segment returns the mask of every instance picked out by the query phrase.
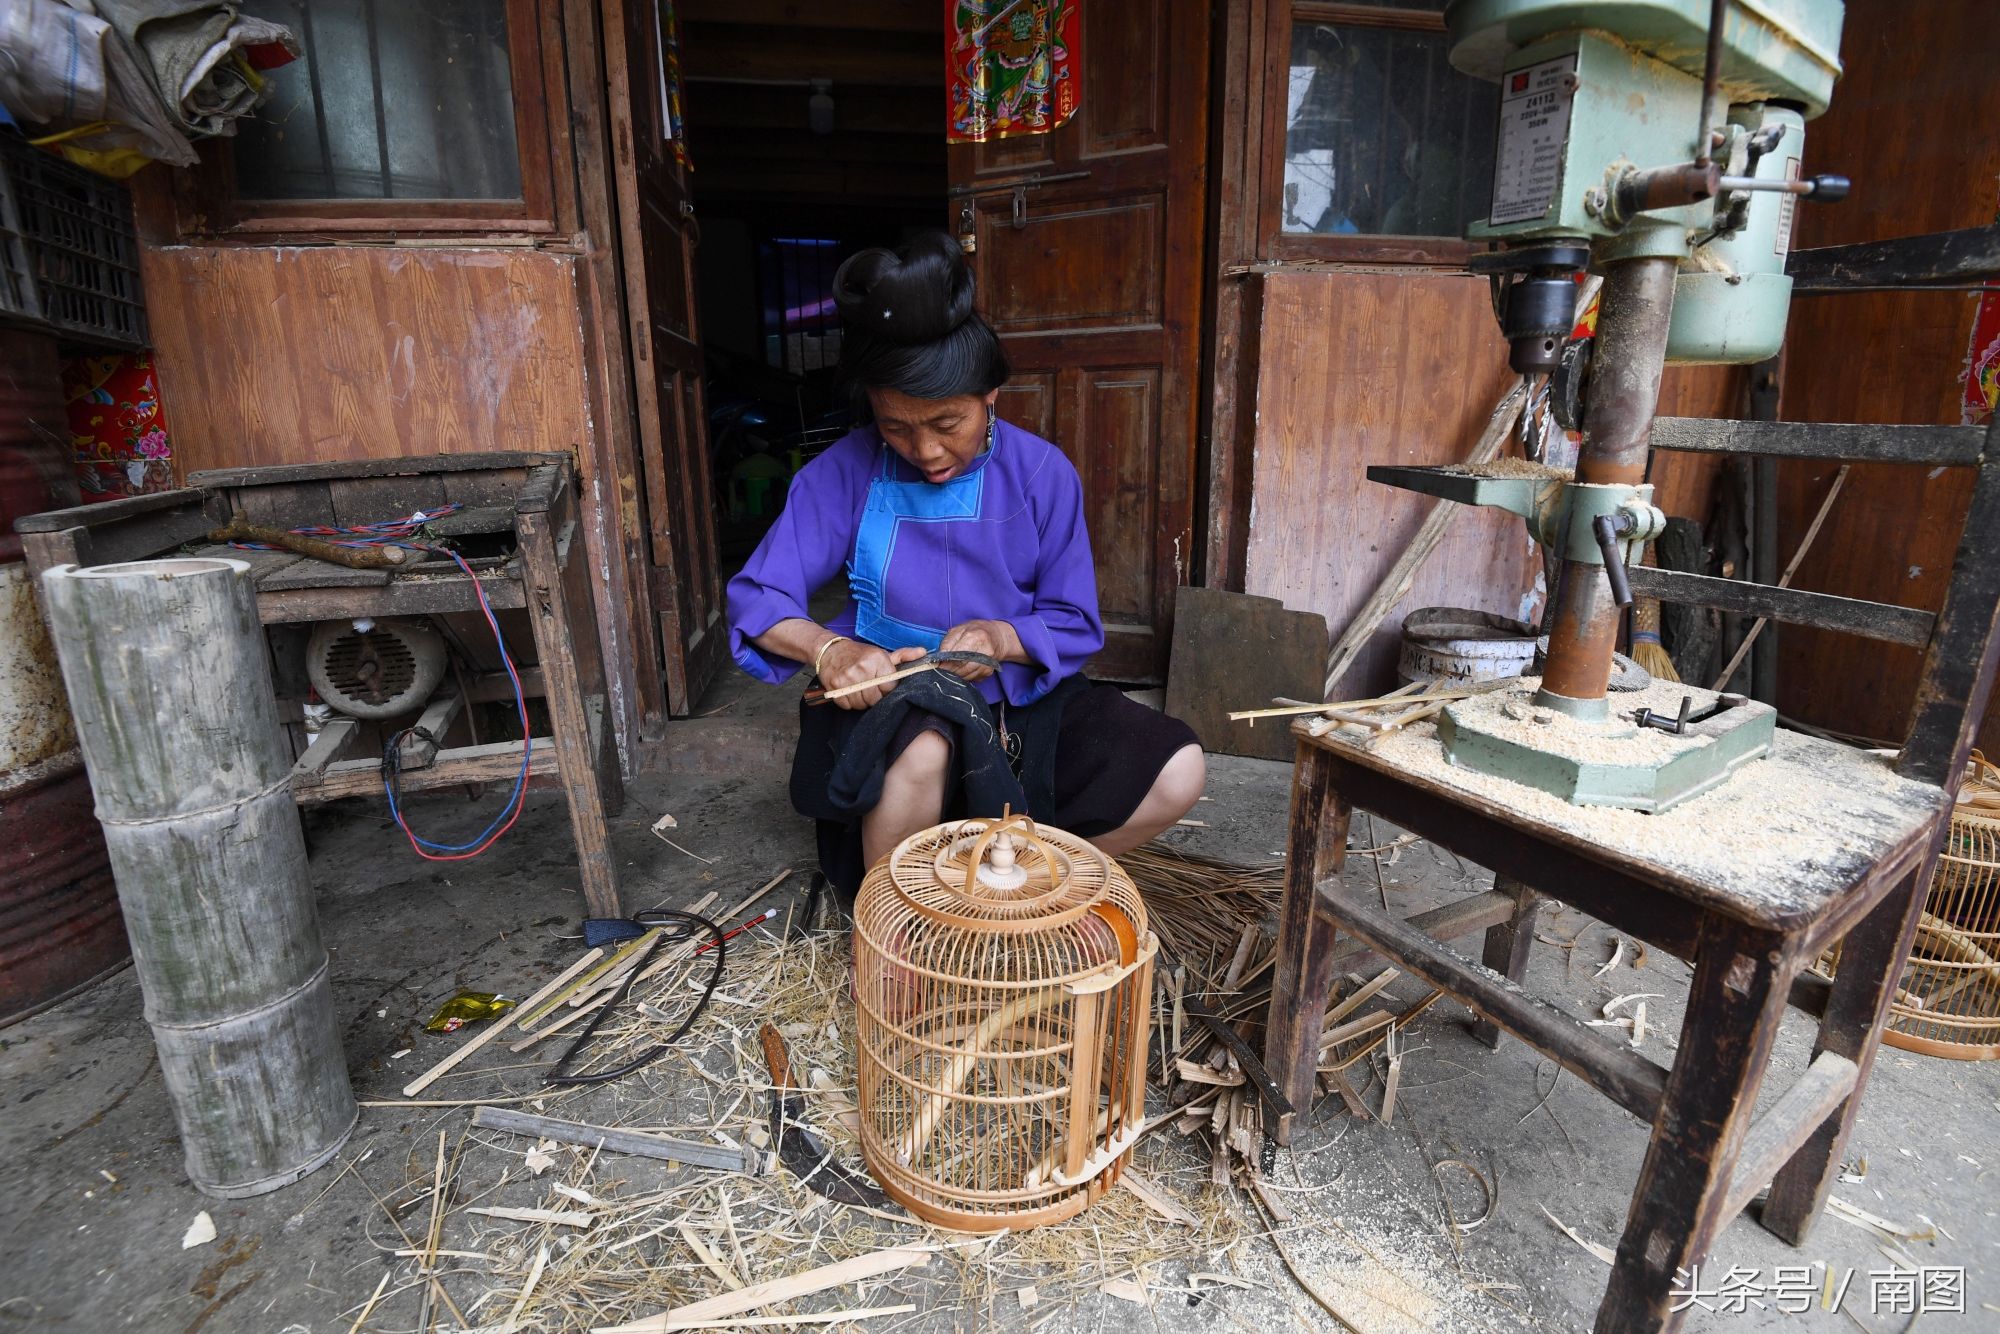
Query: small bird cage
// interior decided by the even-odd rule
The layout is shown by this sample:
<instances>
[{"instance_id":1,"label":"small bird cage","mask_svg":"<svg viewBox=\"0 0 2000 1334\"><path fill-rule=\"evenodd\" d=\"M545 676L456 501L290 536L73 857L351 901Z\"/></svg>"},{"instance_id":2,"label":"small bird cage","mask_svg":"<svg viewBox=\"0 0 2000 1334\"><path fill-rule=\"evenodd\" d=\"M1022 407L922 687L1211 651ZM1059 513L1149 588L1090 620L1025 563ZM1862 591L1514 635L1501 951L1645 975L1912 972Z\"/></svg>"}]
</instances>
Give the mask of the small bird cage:
<instances>
[{"instance_id":1,"label":"small bird cage","mask_svg":"<svg viewBox=\"0 0 2000 1334\"><path fill-rule=\"evenodd\" d=\"M908 838L867 875L854 908L859 1089L863 1158L885 1191L929 1223L980 1233L1052 1223L1078 1214L1116 1183L1143 1122L1153 961L1158 945L1133 882L1111 859L1080 838L1017 817L947 823Z\"/></svg>"},{"instance_id":2,"label":"small bird cage","mask_svg":"<svg viewBox=\"0 0 2000 1334\"><path fill-rule=\"evenodd\" d=\"M1975 751L1963 783L1903 974L1892 999L1890 1020L1882 1038L1888 1045L1932 1056L1972 1060L2000 1059L2000 770ZM1839 966L1837 947L1821 965L1830 975Z\"/></svg>"}]
</instances>

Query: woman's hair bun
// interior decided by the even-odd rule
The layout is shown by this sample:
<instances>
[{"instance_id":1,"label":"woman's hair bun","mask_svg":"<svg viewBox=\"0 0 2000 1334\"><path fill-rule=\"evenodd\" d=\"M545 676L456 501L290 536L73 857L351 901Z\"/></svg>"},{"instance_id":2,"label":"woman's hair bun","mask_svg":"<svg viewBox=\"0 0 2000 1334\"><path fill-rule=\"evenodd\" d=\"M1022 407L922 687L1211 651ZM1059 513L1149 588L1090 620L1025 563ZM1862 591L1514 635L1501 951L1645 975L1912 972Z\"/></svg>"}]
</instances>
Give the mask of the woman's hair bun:
<instances>
[{"instance_id":1,"label":"woman's hair bun","mask_svg":"<svg viewBox=\"0 0 2000 1334\"><path fill-rule=\"evenodd\" d=\"M959 244L944 232L919 233L897 249L873 248L849 256L835 274L833 293L843 324L851 332L864 332L897 344L912 345L933 342L951 333L972 316L974 308L974 281Z\"/></svg>"}]
</instances>

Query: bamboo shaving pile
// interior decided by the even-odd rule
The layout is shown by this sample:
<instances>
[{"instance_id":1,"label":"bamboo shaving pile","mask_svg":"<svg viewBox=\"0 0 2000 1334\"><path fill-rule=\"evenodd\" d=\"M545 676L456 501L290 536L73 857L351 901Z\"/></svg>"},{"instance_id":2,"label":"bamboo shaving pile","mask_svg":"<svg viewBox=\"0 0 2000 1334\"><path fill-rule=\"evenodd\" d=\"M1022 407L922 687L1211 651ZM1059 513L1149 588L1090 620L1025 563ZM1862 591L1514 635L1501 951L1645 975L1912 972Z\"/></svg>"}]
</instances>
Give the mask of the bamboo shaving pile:
<instances>
[{"instance_id":1,"label":"bamboo shaving pile","mask_svg":"<svg viewBox=\"0 0 2000 1334\"><path fill-rule=\"evenodd\" d=\"M729 1326L825 1311L841 1321L922 1312L974 1328L1033 1303L1036 1320L1099 1290L1142 1301L1153 1287L1174 1288L1170 1268L1216 1268L1247 1231L1229 1197L1198 1190L1198 1175L1162 1144L1142 1143L1134 1158L1157 1203L1120 1188L1073 1221L1024 1233L977 1239L937 1230L901 1215L828 1202L781 1169L746 1176L474 1128L463 1108L442 1113L443 1138L419 1138L402 1187L383 1199L370 1236L399 1266L367 1305L380 1328L450 1328L543 1332L606 1329L892 1247L934 1246L937 1255L898 1273L748 1310ZM789 941L758 931L730 950L725 978L706 1013L680 1047L652 1066L599 1088L537 1090L548 1047L539 1061L462 1069L432 1094L508 1104L570 1121L640 1130L706 1144L768 1148L769 1079L756 1034L769 1020L786 1037L812 1125L846 1164L859 1170L847 937L835 932ZM584 1069L614 1067L668 1036L698 997L708 966L703 959L643 984L605 1027ZM358 1300L342 1319L363 1313Z\"/></svg>"},{"instance_id":2,"label":"bamboo shaving pile","mask_svg":"<svg viewBox=\"0 0 2000 1334\"><path fill-rule=\"evenodd\" d=\"M1187 1014L1187 995L1199 996L1259 1054L1274 972L1276 939L1273 923L1283 889L1283 863L1237 866L1154 845L1125 854L1118 859L1145 898L1164 947L1155 1025L1157 1069L1180 1135L1206 1132L1211 1151L1210 1182L1223 1188L1238 1176L1282 1220L1285 1208L1262 1188L1266 1108L1250 1074L1222 1040ZM1396 1062L1392 1057L1381 1100L1372 1111L1360 1096L1374 1067L1360 1063L1386 1047L1393 1054L1400 1029L1440 996L1434 991L1401 1009L1386 991L1399 975L1390 968L1367 978L1351 975L1342 980L1324 1019L1320 1065L1321 1084L1356 1117L1393 1117ZM1413 838L1407 836L1383 847L1351 849L1354 855L1395 858Z\"/></svg>"}]
</instances>

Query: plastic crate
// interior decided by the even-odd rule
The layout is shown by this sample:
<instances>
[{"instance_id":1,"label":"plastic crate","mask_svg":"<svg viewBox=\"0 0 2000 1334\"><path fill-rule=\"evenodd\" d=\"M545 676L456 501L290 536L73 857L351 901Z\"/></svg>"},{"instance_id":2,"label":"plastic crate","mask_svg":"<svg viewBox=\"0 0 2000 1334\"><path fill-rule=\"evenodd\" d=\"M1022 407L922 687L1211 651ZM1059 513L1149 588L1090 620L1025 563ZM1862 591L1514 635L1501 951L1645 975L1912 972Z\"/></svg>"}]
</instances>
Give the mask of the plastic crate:
<instances>
[{"instance_id":1,"label":"plastic crate","mask_svg":"<svg viewBox=\"0 0 2000 1334\"><path fill-rule=\"evenodd\" d=\"M147 347L148 338L131 204L125 187L47 154L10 135L0 134L0 311L39 321L79 341L135 349Z\"/></svg>"}]
</instances>

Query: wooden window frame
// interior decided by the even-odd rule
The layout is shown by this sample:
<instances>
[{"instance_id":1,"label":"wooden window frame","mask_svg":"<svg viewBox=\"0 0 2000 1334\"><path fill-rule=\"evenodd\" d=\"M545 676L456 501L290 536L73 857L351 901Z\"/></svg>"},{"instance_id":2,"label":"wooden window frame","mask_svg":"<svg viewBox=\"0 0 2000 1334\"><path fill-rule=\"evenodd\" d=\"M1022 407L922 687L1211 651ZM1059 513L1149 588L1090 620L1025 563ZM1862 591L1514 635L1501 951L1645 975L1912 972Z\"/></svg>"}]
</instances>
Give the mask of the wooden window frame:
<instances>
[{"instance_id":1,"label":"wooden window frame","mask_svg":"<svg viewBox=\"0 0 2000 1334\"><path fill-rule=\"evenodd\" d=\"M1393 8L1365 3L1328 3L1323 0L1277 0L1266 8L1263 85L1265 101L1258 208L1259 258L1277 262L1312 261L1459 266L1486 247L1459 238L1374 235L1288 233L1283 230L1283 197L1287 128L1283 111L1288 83L1293 27L1298 22L1320 22L1351 26L1443 33L1445 28L1442 12Z\"/></svg>"},{"instance_id":2,"label":"wooden window frame","mask_svg":"<svg viewBox=\"0 0 2000 1334\"><path fill-rule=\"evenodd\" d=\"M201 162L190 171L186 189L177 192L178 230L182 237L265 243L289 236L391 236L401 234L555 234L563 229L556 186L557 142L549 105L565 91L562 42L563 0L505 0L509 59L522 196L515 200L363 198L266 200L245 201L238 197L233 142L213 139L203 145Z\"/></svg>"}]
</instances>

